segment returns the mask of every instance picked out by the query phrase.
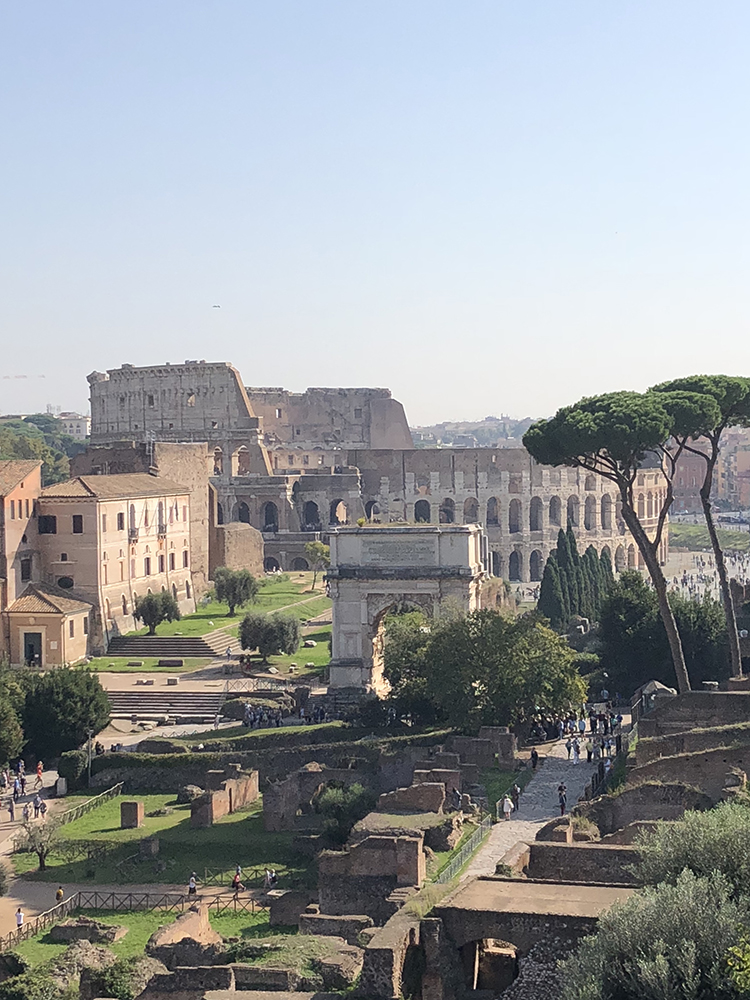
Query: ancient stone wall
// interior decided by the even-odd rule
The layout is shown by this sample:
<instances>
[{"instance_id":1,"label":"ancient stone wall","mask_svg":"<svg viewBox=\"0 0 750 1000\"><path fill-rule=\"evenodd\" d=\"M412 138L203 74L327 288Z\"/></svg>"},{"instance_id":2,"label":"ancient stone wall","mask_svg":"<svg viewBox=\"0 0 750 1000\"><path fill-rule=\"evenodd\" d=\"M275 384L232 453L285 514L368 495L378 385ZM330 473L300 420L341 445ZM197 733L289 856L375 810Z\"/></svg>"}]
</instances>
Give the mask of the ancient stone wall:
<instances>
[{"instance_id":1,"label":"ancient stone wall","mask_svg":"<svg viewBox=\"0 0 750 1000\"><path fill-rule=\"evenodd\" d=\"M657 737L699 728L704 729L746 722L750 717L750 692L692 691L675 697L665 698L651 711L638 720L639 737Z\"/></svg>"},{"instance_id":2,"label":"ancient stone wall","mask_svg":"<svg viewBox=\"0 0 750 1000\"><path fill-rule=\"evenodd\" d=\"M704 793L690 787L680 780L668 783L646 781L624 787L615 795L606 795L575 805L571 814L584 817L596 825L603 836L612 834L637 822L663 819L674 820L681 818L686 810L703 810L711 807L711 799Z\"/></svg>"},{"instance_id":3,"label":"ancient stone wall","mask_svg":"<svg viewBox=\"0 0 750 1000\"><path fill-rule=\"evenodd\" d=\"M236 522L217 526L212 529L213 539L210 554L209 576L212 580L217 567L226 567L234 570L247 569L256 577L264 573L264 543L262 534L248 523Z\"/></svg>"},{"instance_id":4,"label":"ancient stone wall","mask_svg":"<svg viewBox=\"0 0 750 1000\"><path fill-rule=\"evenodd\" d=\"M303 816L313 813L313 799L318 791L329 782L336 781L348 786L362 781L362 774L357 770L326 767L316 762L311 762L288 776L285 780L264 784L263 799L263 817L264 829L269 832L291 831L297 828L296 820L299 811Z\"/></svg>"},{"instance_id":5,"label":"ancient stone wall","mask_svg":"<svg viewBox=\"0 0 750 1000\"><path fill-rule=\"evenodd\" d=\"M633 769L629 774L629 780L635 783L643 781L658 781L670 783L682 782L697 787L708 796L714 804L726 797L726 788L736 786L735 768L746 775L750 770L750 746L735 748L721 748L660 758Z\"/></svg>"},{"instance_id":6,"label":"ancient stone wall","mask_svg":"<svg viewBox=\"0 0 750 1000\"><path fill-rule=\"evenodd\" d=\"M618 884L635 884L636 880L631 870L638 857L637 850L630 846L608 845L579 843L575 844L542 842L534 841L530 846L528 869L529 878L555 881Z\"/></svg>"},{"instance_id":7,"label":"ancient stone wall","mask_svg":"<svg viewBox=\"0 0 750 1000\"><path fill-rule=\"evenodd\" d=\"M641 765L663 756L671 756L678 754L738 745L743 747L750 745L750 725L746 722L733 725L716 727L708 729L700 729L652 738L639 739L636 745L636 764Z\"/></svg>"},{"instance_id":8,"label":"ancient stone wall","mask_svg":"<svg viewBox=\"0 0 750 1000\"><path fill-rule=\"evenodd\" d=\"M191 802L191 826L199 828L209 827L222 816L232 813L257 800L259 795L258 786L258 770L223 779L218 788L208 788L205 793Z\"/></svg>"}]
</instances>

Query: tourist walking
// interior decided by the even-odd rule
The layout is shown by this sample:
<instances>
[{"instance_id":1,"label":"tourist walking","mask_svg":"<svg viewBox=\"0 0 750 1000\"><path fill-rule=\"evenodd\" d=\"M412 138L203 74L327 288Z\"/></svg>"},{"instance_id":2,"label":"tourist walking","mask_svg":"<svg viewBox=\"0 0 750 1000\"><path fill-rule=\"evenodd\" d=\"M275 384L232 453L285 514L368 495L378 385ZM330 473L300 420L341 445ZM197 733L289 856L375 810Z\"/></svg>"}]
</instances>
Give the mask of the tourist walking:
<instances>
[{"instance_id":1,"label":"tourist walking","mask_svg":"<svg viewBox=\"0 0 750 1000\"><path fill-rule=\"evenodd\" d=\"M15 915L17 928L19 929L23 926L24 920L24 913L20 905L17 910Z\"/></svg>"},{"instance_id":2,"label":"tourist walking","mask_svg":"<svg viewBox=\"0 0 750 1000\"><path fill-rule=\"evenodd\" d=\"M520 803L521 788L515 782L511 790L511 796L513 804L514 810L518 811Z\"/></svg>"},{"instance_id":3,"label":"tourist walking","mask_svg":"<svg viewBox=\"0 0 750 1000\"><path fill-rule=\"evenodd\" d=\"M197 894L197 887L196 874L194 871L189 878L188 887L188 895L193 896Z\"/></svg>"},{"instance_id":4,"label":"tourist walking","mask_svg":"<svg viewBox=\"0 0 750 1000\"><path fill-rule=\"evenodd\" d=\"M56 903L62 902L64 897L64 891L62 885L59 885L56 891L55 896Z\"/></svg>"},{"instance_id":5,"label":"tourist walking","mask_svg":"<svg viewBox=\"0 0 750 1000\"><path fill-rule=\"evenodd\" d=\"M532 748L530 756L532 765L532 770L536 770L539 759L539 755L536 748Z\"/></svg>"},{"instance_id":6,"label":"tourist walking","mask_svg":"<svg viewBox=\"0 0 750 1000\"><path fill-rule=\"evenodd\" d=\"M561 816L565 814L567 803L567 786L562 782L558 787L558 800L560 808L560 814Z\"/></svg>"},{"instance_id":7,"label":"tourist walking","mask_svg":"<svg viewBox=\"0 0 750 1000\"><path fill-rule=\"evenodd\" d=\"M498 812L498 819L501 812L503 814L505 821L509 821L513 810L513 803L509 796L506 794L500 802Z\"/></svg>"},{"instance_id":8,"label":"tourist walking","mask_svg":"<svg viewBox=\"0 0 750 1000\"><path fill-rule=\"evenodd\" d=\"M43 763L40 759L37 763L36 770L35 789L43 788Z\"/></svg>"},{"instance_id":9,"label":"tourist walking","mask_svg":"<svg viewBox=\"0 0 750 1000\"><path fill-rule=\"evenodd\" d=\"M242 889L244 892L245 887L241 880L239 872L235 872L232 881L232 887L235 897L236 898Z\"/></svg>"},{"instance_id":10,"label":"tourist walking","mask_svg":"<svg viewBox=\"0 0 750 1000\"><path fill-rule=\"evenodd\" d=\"M9 818L10 822L14 822L15 818L15 809L14 800L12 796L8 801L7 806L9 814Z\"/></svg>"}]
</instances>

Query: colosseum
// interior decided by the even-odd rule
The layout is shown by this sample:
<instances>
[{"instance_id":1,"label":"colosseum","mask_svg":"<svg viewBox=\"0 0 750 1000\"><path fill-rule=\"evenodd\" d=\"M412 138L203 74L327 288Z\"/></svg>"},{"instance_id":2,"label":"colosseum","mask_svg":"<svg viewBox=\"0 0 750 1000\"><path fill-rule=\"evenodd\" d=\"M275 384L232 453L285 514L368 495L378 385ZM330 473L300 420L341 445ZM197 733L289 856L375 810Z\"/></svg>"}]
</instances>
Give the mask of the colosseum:
<instances>
[{"instance_id":1,"label":"colosseum","mask_svg":"<svg viewBox=\"0 0 750 1000\"><path fill-rule=\"evenodd\" d=\"M88 471L135 471L155 465L160 443L169 443L171 459L185 444L178 472L173 461L167 474L192 484L210 549L220 527L246 522L262 533L265 569L306 570L305 544L313 538L325 538L331 528L363 519L377 523L481 524L487 532L491 573L513 582L538 582L560 528L572 524L582 550L590 545L609 554L616 569L640 566L640 557L620 515L619 498L604 480L576 469L538 466L523 448L414 449L403 406L383 388L312 388L303 393L244 386L238 371L230 364L188 361L183 364L141 367L127 366L88 376L91 393L91 448L83 461ZM665 486L658 469L642 469L637 482L639 513L652 528ZM666 539L660 556L666 560Z\"/></svg>"}]
</instances>

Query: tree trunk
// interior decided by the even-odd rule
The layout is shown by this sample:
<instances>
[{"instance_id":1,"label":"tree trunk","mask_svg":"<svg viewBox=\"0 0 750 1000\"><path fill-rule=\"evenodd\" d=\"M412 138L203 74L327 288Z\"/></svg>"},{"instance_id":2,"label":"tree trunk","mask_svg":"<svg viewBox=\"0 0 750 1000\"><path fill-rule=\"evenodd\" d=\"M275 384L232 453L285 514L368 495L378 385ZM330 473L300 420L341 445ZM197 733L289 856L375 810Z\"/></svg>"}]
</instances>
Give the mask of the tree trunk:
<instances>
[{"instance_id":1,"label":"tree trunk","mask_svg":"<svg viewBox=\"0 0 750 1000\"><path fill-rule=\"evenodd\" d=\"M317 567L314 567L314 573L311 590L314 591L316 583L318 570Z\"/></svg>"},{"instance_id":2,"label":"tree trunk","mask_svg":"<svg viewBox=\"0 0 750 1000\"><path fill-rule=\"evenodd\" d=\"M42 871L46 870L46 857L44 853L38 853L39 866L39 870Z\"/></svg>"},{"instance_id":3,"label":"tree trunk","mask_svg":"<svg viewBox=\"0 0 750 1000\"><path fill-rule=\"evenodd\" d=\"M149 631L149 635L155 635L156 633L156 623L153 623L148 625Z\"/></svg>"},{"instance_id":4,"label":"tree trunk","mask_svg":"<svg viewBox=\"0 0 750 1000\"><path fill-rule=\"evenodd\" d=\"M672 657L679 693L688 693L691 689L690 682L678 629L674 615L668 601L666 581L653 546L635 511L623 498L622 511L623 517L643 557L652 580L657 595L659 610L666 632Z\"/></svg>"},{"instance_id":5,"label":"tree trunk","mask_svg":"<svg viewBox=\"0 0 750 1000\"><path fill-rule=\"evenodd\" d=\"M715 458L710 458L707 463L707 471L700 493L704 516L708 530L714 554L717 571L719 576L721 597L726 621L729 644L732 675L736 677L741 677L743 673L738 631L734 607L732 599L726 565L712 514L710 496Z\"/></svg>"}]
</instances>

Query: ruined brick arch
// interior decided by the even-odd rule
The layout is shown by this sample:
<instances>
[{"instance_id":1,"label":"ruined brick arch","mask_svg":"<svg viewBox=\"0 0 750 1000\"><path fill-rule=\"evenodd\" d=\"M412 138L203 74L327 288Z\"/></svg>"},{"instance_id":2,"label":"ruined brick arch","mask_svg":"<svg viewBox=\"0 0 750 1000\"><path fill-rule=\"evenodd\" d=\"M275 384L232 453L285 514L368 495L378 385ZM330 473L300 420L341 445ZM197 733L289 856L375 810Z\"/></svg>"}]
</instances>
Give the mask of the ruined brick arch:
<instances>
[{"instance_id":1,"label":"ruined brick arch","mask_svg":"<svg viewBox=\"0 0 750 1000\"><path fill-rule=\"evenodd\" d=\"M510 582L521 582L522 566L522 558L521 553L515 550L510 553L508 565L508 575Z\"/></svg>"},{"instance_id":2,"label":"ruined brick arch","mask_svg":"<svg viewBox=\"0 0 750 1000\"><path fill-rule=\"evenodd\" d=\"M495 496L488 498L486 509L486 526L497 526L500 522L500 507L499 502Z\"/></svg>"},{"instance_id":3,"label":"ruined brick arch","mask_svg":"<svg viewBox=\"0 0 750 1000\"><path fill-rule=\"evenodd\" d=\"M622 572L626 567L627 561L624 546L620 545L615 550L614 566L615 572Z\"/></svg>"},{"instance_id":4,"label":"ruined brick arch","mask_svg":"<svg viewBox=\"0 0 750 1000\"><path fill-rule=\"evenodd\" d=\"M279 562L276 558L272 556L267 556L264 561L264 568L266 572L275 572L280 570L280 566Z\"/></svg>"},{"instance_id":5,"label":"ruined brick arch","mask_svg":"<svg viewBox=\"0 0 750 1000\"><path fill-rule=\"evenodd\" d=\"M601 497L600 510L600 522L602 530L611 530L612 526L612 500L609 494L605 494Z\"/></svg>"},{"instance_id":6,"label":"ruined brick arch","mask_svg":"<svg viewBox=\"0 0 750 1000\"><path fill-rule=\"evenodd\" d=\"M305 502L303 510L303 528L309 530L315 528L320 528L321 524L318 504L313 501L309 500Z\"/></svg>"},{"instance_id":7,"label":"ruined brick arch","mask_svg":"<svg viewBox=\"0 0 750 1000\"><path fill-rule=\"evenodd\" d=\"M543 522L544 504L540 497L535 496L530 500L529 517L529 527L531 531L542 531L544 526Z\"/></svg>"},{"instance_id":8,"label":"ruined brick arch","mask_svg":"<svg viewBox=\"0 0 750 1000\"><path fill-rule=\"evenodd\" d=\"M533 582L539 582L542 578L545 560L541 550L535 550L531 552L529 565L530 573L530 580Z\"/></svg>"},{"instance_id":9,"label":"ruined brick arch","mask_svg":"<svg viewBox=\"0 0 750 1000\"><path fill-rule=\"evenodd\" d=\"M471 497L464 500L463 511L463 523L467 524L478 523L479 521L479 504L476 498Z\"/></svg>"},{"instance_id":10,"label":"ruined brick arch","mask_svg":"<svg viewBox=\"0 0 750 1000\"><path fill-rule=\"evenodd\" d=\"M370 500L365 503L364 507L366 518L371 521L376 516L380 515L380 508L377 502L373 500Z\"/></svg>"},{"instance_id":11,"label":"ruined brick arch","mask_svg":"<svg viewBox=\"0 0 750 1000\"><path fill-rule=\"evenodd\" d=\"M343 525L348 523L348 510L346 505L340 497L331 501L329 515L329 524L334 525Z\"/></svg>"},{"instance_id":12,"label":"ruined brick arch","mask_svg":"<svg viewBox=\"0 0 750 1000\"><path fill-rule=\"evenodd\" d=\"M234 457L233 465L235 466L235 474L239 476L247 476L250 472L250 455L248 449L244 445L239 447Z\"/></svg>"},{"instance_id":13,"label":"ruined brick arch","mask_svg":"<svg viewBox=\"0 0 750 1000\"><path fill-rule=\"evenodd\" d=\"M521 502L517 499L513 498L510 502L508 510L508 528L510 533L517 533L522 530L521 519Z\"/></svg>"},{"instance_id":14,"label":"ruined brick arch","mask_svg":"<svg viewBox=\"0 0 750 1000\"><path fill-rule=\"evenodd\" d=\"M567 524L577 528L580 523L580 502L577 495L572 495L568 497L567 506Z\"/></svg>"},{"instance_id":15,"label":"ruined brick arch","mask_svg":"<svg viewBox=\"0 0 750 1000\"><path fill-rule=\"evenodd\" d=\"M549 522L550 526L561 527L562 505L561 500L559 496L554 496L550 498L549 505Z\"/></svg>"},{"instance_id":16,"label":"ruined brick arch","mask_svg":"<svg viewBox=\"0 0 750 1000\"><path fill-rule=\"evenodd\" d=\"M501 553L494 550L491 553L491 567L493 576L501 578L502 574L503 562Z\"/></svg>"},{"instance_id":17,"label":"ruined brick arch","mask_svg":"<svg viewBox=\"0 0 750 1000\"><path fill-rule=\"evenodd\" d=\"M439 523L444 524L451 524L455 523L455 504L452 498L445 498L440 505L439 514Z\"/></svg>"},{"instance_id":18,"label":"ruined brick arch","mask_svg":"<svg viewBox=\"0 0 750 1000\"><path fill-rule=\"evenodd\" d=\"M309 565L307 560L301 557L297 557L293 560L292 567L292 571L304 572L309 570Z\"/></svg>"},{"instance_id":19,"label":"ruined brick arch","mask_svg":"<svg viewBox=\"0 0 750 1000\"><path fill-rule=\"evenodd\" d=\"M430 474L418 473L415 477L415 491L419 494L425 496L430 494Z\"/></svg>"},{"instance_id":20,"label":"ruined brick arch","mask_svg":"<svg viewBox=\"0 0 750 1000\"><path fill-rule=\"evenodd\" d=\"M596 530L597 526L597 504L596 497L592 495L588 495L585 500L584 513L584 526L586 530Z\"/></svg>"},{"instance_id":21,"label":"ruined brick arch","mask_svg":"<svg viewBox=\"0 0 750 1000\"><path fill-rule=\"evenodd\" d=\"M243 500L236 505L233 520L245 523L251 523L250 512L248 505Z\"/></svg>"},{"instance_id":22,"label":"ruined brick arch","mask_svg":"<svg viewBox=\"0 0 750 1000\"><path fill-rule=\"evenodd\" d=\"M277 505L273 501L268 501L263 505L262 512L262 516L263 530L276 532L279 528L279 514Z\"/></svg>"},{"instance_id":23,"label":"ruined brick arch","mask_svg":"<svg viewBox=\"0 0 750 1000\"><path fill-rule=\"evenodd\" d=\"M219 476L223 475L223 450L218 446L214 448L213 457L213 476Z\"/></svg>"},{"instance_id":24,"label":"ruined brick arch","mask_svg":"<svg viewBox=\"0 0 750 1000\"><path fill-rule=\"evenodd\" d=\"M420 499L415 503L414 510L414 517L416 522L421 523L429 523L431 519L431 507L429 502L424 499Z\"/></svg>"}]
</instances>

